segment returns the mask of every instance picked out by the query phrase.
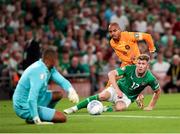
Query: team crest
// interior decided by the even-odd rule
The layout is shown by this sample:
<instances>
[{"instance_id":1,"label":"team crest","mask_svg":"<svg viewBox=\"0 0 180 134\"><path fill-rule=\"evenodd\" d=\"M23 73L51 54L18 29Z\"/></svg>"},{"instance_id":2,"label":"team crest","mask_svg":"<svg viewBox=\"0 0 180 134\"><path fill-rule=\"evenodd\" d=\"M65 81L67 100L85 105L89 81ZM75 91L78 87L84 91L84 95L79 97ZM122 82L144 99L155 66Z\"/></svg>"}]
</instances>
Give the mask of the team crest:
<instances>
[{"instance_id":1,"label":"team crest","mask_svg":"<svg viewBox=\"0 0 180 134\"><path fill-rule=\"evenodd\" d=\"M144 86L147 84L144 82L142 82L141 85Z\"/></svg>"},{"instance_id":2,"label":"team crest","mask_svg":"<svg viewBox=\"0 0 180 134\"><path fill-rule=\"evenodd\" d=\"M125 47L128 51L130 48L130 46L129 45L125 45Z\"/></svg>"},{"instance_id":3,"label":"team crest","mask_svg":"<svg viewBox=\"0 0 180 134\"><path fill-rule=\"evenodd\" d=\"M40 78L42 81L45 77L45 74L40 74Z\"/></svg>"}]
</instances>

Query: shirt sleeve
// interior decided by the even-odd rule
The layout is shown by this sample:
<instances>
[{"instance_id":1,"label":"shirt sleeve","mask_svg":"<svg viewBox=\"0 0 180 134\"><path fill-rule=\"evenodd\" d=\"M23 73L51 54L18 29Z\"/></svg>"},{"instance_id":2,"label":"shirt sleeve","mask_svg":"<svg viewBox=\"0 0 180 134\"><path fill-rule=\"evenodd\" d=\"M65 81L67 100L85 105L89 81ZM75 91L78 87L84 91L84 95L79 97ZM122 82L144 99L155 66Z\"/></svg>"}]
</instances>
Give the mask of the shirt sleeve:
<instances>
[{"instance_id":1,"label":"shirt sleeve","mask_svg":"<svg viewBox=\"0 0 180 134\"><path fill-rule=\"evenodd\" d=\"M134 40L138 41L143 40L145 40L147 42L148 46L150 52L155 52L156 48L155 48L153 40L151 35L146 33L136 32L131 32L134 34L134 38L133 36Z\"/></svg>"},{"instance_id":2,"label":"shirt sleeve","mask_svg":"<svg viewBox=\"0 0 180 134\"><path fill-rule=\"evenodd\" d=\"M123 68L117 68L116 71L118 72L118 76L124 75L125 73L126 67L121 67Z\"/></svg>"},{"instance_id":3,"label":"shirt sleeve","mask_svg":"<svg viewBox=\"0 0 180 134\"><path fill-rule=\"evenodd\" d=\"M51 79L57 84L63 88L67 93L69 89L71 87L72 87L71 83L65 78L54 68L53 67L52 72Z\"/></svg>"},{"instance_id":4,"label":"shirt sleeve","mask_svg":"<svg viewBox=\"0 0 180 134\"><path fill-rule=\"evenodd\" d=\"M153 91L155 91L160 88L160 86L156 78L153 78L150 82L150 84L149 84Z\"/></svg>"},{"instance_id":5,"label":"shirt sleeve","mask_svg":"<svg viewBox=\"0 0 180 134\"><path fill-rule=\"evenodd\" d=\"M38 107L37 103L40 89L43 87L44 80L45 78L45 74L41 74L38 72L33 72L32 74L31 72L30 79L30 89L28 98L28 102L30 110L31 115L33 118L37 116L39 116L38 113Z\"/></svg>"}]
</instances>

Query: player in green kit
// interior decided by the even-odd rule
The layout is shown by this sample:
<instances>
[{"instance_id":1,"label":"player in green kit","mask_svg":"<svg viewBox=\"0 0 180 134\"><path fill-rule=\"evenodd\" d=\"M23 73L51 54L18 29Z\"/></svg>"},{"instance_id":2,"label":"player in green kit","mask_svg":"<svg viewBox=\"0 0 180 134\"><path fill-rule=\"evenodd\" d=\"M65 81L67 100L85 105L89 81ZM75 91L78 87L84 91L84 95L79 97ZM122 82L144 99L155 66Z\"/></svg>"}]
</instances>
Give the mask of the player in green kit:
<instances>
[{"instance_id":1,"label":"player in green kit","mask_svg":"<svg viewBox=\"0 0 180 134\"><path fill-rule=\"evenodd\" d=\"M89 102L93 100L105 101L109 101L114 103L115 104L113 108L112 107L106 108L103 110L108 111L114 110L117 111L121 111L129 107L129 105L135 101L140 93L146 88L144 87L150 86L154 92L153 96L148 106L143 109L146 110L151 110L154 108L157 101L160 95L161 90L159 84L156 79L155 77L148 68L149 68L149 61L150 59L148 55L144 54L142 54L137 58L137 62L136 65L127 66L123 68L118 68L115 70L113 70L108 73L108 77L111 84L111 86L107 88L97 95L91 96L81 101L81 102L74 106L64 110L65 114L70 114L79 110L83 108L86 108ZM123 76L123 78L122 78L117 81L116 80L116 76Z\"/></svg>"}]
</instances>

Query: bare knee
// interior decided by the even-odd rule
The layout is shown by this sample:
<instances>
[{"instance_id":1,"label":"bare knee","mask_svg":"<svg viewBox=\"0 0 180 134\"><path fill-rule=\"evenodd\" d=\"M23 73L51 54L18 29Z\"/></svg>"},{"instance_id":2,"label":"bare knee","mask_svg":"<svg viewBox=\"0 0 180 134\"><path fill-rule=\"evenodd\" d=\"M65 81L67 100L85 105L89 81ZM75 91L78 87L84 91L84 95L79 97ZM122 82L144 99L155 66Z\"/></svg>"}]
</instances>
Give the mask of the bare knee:
<instances>
[{"instance_id":1,"label":"bare knee","mask_svg":"<svg viewBox=\"0 0 180 134\"><path fill-rule=\"evenodd\" d=\"M122 111L126 109L126 104L124 102L118 101L120 102L116 102L115 106L115 110L118 111Z\"/></svg>"},{"instance_id":2,"label":"bare knee","mask_svg":"<svg viewBox=\"0 0 180 134\"><path fill-rule=\"evenodd\" d=\"M63 123L67 121L67 119L65 115L61 112L60 111L56 111L52 121L56 123Z\"/></svg>"},{"instance_id":3,"label":"bare knee","mask_svg":"<svg viewBox=\"0 0 180 134\"><path fill-rule=\"evenodd\" d=\"M104 101L108 100L110 97L110 93L108 92L103 92L99 94L99 100Z\"/></svg>"}]
</instances>

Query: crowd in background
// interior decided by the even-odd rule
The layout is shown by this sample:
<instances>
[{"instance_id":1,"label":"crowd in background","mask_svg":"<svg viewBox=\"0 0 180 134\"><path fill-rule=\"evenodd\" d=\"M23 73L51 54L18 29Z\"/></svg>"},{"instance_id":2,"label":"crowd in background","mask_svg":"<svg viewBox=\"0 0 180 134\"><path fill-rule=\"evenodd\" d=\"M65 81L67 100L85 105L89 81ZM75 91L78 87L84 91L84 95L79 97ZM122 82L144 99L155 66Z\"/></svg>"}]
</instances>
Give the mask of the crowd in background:
<instances>
[{"instance_id":1,"label":"crowd in background","mask_svg":"<svg viewBox=\"0 0 180 134\"><path fill-rule=\"evenodd\" d=\"M97 90L103 87L103 84L98 76L118 67L121 62L116 56L109 44L108 25L111 22L117 22L123 31L146 32L152 35L157 50L152 56L152 60L151 69L159 81L165 93L169 93L168 89L175 87L180 92L179 86L180 64L179 53L180 55L180 5L179 0L0 0L0 76L8 76L12 78L12 85L15 86L17 84L19 76L28 65L40 58L40 54L42 50L50 46L57 50L59 55L59 61L58 70L65 76L71 74L76 74L81 73L90 75L93 86L93 90ZM35 47L30 48L33 43ZM174 65L176 67L173 72Z\"/></svg>"}]
</instances>

